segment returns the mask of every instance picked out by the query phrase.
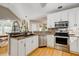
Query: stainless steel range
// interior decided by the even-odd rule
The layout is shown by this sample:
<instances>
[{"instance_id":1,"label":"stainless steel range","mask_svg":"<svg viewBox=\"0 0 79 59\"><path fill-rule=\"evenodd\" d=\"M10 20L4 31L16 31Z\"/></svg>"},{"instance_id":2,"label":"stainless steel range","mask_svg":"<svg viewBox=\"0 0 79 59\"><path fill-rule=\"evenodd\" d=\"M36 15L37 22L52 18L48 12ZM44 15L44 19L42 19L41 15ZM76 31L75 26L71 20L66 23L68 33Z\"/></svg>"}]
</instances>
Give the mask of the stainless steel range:
<instances>
[{"instance_id":1,"label":"stainless steel range","mask_svg":"<svg viewBox=\"0 0 79 59\"><path fill-rule=\"evenodd\" d=\"M54 37L55 35L55 48L63 51L69 52L69 35L67 30L68 28L68 21L63 21L59 22L57 23L56 21L55 26L57 29L58 29L55 34Z\"/></svg>"},{"instance_id":2,"label":"stainless steel range","mask_svg":"<svg viewBox=\"0 0 79 59\"><path fill-rule=\"evenodd\" d=\"M56 33L55 34L55 48L58 49L65 51L67 51L68 53L69 49L69 37L68 33L64 33L58 32Z\"/></svg>"}]
</instances>

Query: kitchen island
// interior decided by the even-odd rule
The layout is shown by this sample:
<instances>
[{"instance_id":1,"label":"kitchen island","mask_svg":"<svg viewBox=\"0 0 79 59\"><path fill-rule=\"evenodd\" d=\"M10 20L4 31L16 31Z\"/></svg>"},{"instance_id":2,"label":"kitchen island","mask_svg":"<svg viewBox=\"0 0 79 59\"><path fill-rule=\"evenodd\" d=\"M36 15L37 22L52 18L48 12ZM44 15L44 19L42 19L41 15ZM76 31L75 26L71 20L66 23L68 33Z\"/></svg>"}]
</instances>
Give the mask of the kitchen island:
<instances>
[{"instance_id":1,"label":"kitchen island","mask_svg":"<svg viewBox=\"0 0 79 59\"><path fill-rule=\"evenodd\" d=\"M27 35L23 35L13 36L9 36L9 55L12 56L24 56L29 54L37 48L38 48L38 36L34 34L31 34Z\"/></svg>"}]
</instances>

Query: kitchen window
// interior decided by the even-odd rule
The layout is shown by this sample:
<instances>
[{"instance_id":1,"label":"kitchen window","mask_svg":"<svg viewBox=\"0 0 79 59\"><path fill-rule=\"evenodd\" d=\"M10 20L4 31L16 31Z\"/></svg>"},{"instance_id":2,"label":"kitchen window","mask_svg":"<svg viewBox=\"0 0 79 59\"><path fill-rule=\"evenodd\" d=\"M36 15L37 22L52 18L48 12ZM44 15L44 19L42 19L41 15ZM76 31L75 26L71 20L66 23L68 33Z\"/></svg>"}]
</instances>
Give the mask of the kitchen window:
<instances>
[{"instance_id":1,"label":"kitchen window","mask_svg":"<svg viewBox=\"0 0 79 59\"><path fill-rule=\"evenodd\" d=\"M7 33L11 32L12 26L11 25L11 21L7 20L0 20L0 35L3 35Z\"/></svg>"}]
</instances>

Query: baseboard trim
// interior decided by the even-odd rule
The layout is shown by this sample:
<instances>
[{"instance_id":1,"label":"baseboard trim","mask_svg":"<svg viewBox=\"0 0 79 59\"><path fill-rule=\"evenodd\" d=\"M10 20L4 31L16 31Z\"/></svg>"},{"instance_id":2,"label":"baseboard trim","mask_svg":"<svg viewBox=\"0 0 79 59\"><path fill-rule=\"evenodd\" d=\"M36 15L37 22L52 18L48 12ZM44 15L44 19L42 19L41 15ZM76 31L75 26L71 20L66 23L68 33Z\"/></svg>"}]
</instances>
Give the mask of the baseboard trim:
<instances>
[{"instance_id":1,"label":"baseboard trim","mask_svg":"<svg viewBox=\"0 0 79 59\"><path fill-rule=\"evenodd\" d=\"M69 52L75 54L79 55L79 53L77 52L71 51Z\"/></svg>"}]
</instances>

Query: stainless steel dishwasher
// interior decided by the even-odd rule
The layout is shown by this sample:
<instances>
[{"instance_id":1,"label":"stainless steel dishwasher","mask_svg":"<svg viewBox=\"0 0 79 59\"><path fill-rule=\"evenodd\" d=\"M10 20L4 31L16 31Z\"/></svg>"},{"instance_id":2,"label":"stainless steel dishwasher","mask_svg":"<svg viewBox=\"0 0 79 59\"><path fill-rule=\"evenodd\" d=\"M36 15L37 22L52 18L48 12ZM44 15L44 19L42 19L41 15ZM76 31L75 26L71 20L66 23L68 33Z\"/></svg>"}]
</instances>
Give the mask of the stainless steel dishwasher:
<instances>
[{"instance_id":1,"label":"stainless steel dishwasher","mask_svg":"<svg viewBox=\"0 0 79 59\"><path fill-rule=\"evenodd\" d=\"M47 46L47 37L46 33L41 33L43 34L39 35L39 47L43 47Z\"/></svg>"}]
</instances>

